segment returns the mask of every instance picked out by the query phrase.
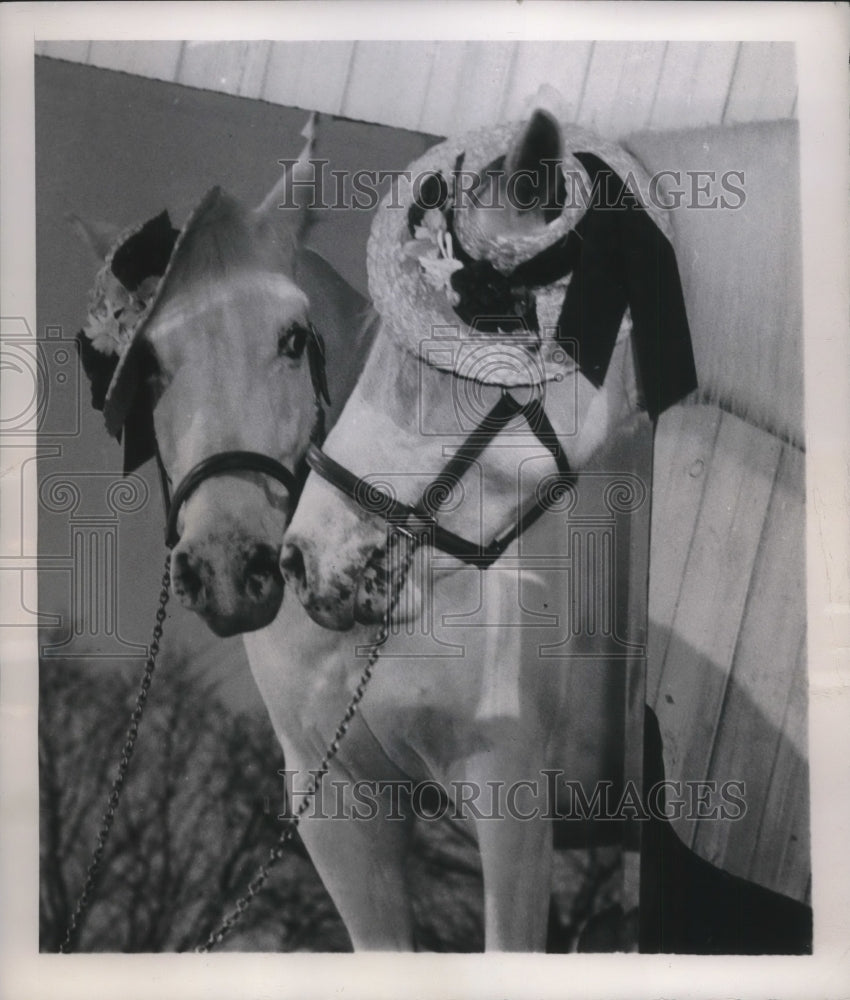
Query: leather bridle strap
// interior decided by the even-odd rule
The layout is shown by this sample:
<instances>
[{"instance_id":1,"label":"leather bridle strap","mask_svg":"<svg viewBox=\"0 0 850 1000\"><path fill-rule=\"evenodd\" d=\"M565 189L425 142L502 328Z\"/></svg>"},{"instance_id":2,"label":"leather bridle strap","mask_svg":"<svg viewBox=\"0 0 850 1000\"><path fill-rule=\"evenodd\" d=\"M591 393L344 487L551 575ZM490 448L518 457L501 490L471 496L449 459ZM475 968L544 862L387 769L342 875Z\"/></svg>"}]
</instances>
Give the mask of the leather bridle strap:
<instances>
[{"instance_id":1,"label":"leather bridle strap","mask_svg":"<svg viewBox=\"0 0 850 1000\"><path fill-rule=\"evenodd\" d=\"M314 444L307 451L307 463L313 471L347 496L364 511L384 518L396 529L419 536L422 540L464 562L486 569L494 563L511 543L557 501L557 490L548 490L542 499L534 499L519 513L512 524L485 546L470 541L445 528L437 522L436 515L451 496L453 486L502 429L517 416L524 417L538 440L553 455L559 474L559 485L567 486L574 478L554 430L537 397L522 405L504 390L501 398L459 448L441 471L424 490L415 506L401 502L379 487L342 466Z\"/></svg>"},{"instance_id":2,"label":"leather bridle strap","mask_svg":"<svg viewBox=\"0 0 850 1000\"><path fill-rule=\"evenodd\" d=\"M179 540L177 522L180 508L192 494L204 481L212 476L246 471L262 473L280 482L288 491L292 507L296 502L302 483L292 472L275 459L263 454L250 451L234 450L216 454L197 463L180 482L171 499L163 466L159 460L165 502L167 510L166 533L166 544L169 549L173 548Z\"/></svg>"}]
</instances>

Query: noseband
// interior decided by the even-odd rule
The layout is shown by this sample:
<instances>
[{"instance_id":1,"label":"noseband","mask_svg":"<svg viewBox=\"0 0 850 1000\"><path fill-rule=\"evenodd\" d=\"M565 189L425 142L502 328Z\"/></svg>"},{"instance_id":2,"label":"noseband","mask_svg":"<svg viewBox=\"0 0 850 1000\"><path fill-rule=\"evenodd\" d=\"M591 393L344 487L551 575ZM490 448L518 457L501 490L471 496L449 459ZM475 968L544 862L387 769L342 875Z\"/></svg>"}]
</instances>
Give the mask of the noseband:
<instances>
[{"instance_id":1,"label":"noseband","mask_svg":"<svg viewBox=\"0 0 850 1000\"><path fill-rule=\"evenodd\" d=\"M172 497L170 497L164 467L160 459L159 464L164 499L167 512L165 545L172 550L179 540L177 522L181 507L200 485L209 477L240 471L261 472L279 482L287 489L293 508L303 485L304 476L297 477L278 461L264 454L250 451L236 450L218 453L203 460L195 465L180 482Z\"/></svg>"},{"instance_id":2,"label":"noseband","mask_svg":"<svg viewBox=\"0 0 850 1000\"><path fill-rule=\"evenodd\" d=\"M309 446L306 458L311 469L357 504L364 512L382 517L396 530L412 536L465 562L483 569L489 568L503 553L509 545L560 499L559 491L569 487L575 479L556 434L537 395L524 404L519 402L504 389L501 397L443 468L425 489L417 502L411 505L399 501L384 490L352 472L328 456L315 443ZM443 527L436 519L440 510L452 496L453 487L492 441L516 417L524 418L537 439L552 455L558 469L558 480L555 486L517 512L513 523L484 546L470 541Z\"/></svg>"},{"instance_id":3,"label":"noseband","mask_svg":"<svg viewBox=\"0 0 850 1000\"><path fill-rule=\"evenodd\" d=\"M177 528L179 513L183 505L204 481L213 476L241 472L260 472L274 479L285 487L289 495L291 509L295 507L307 474L307 468L303 461L297 475L274 458L261 453L245 450L234 450L217 453L202 460L192 467L180 482L172 497L170 493L169 478L157 446L156 455L166 515L165 543L169 550L174 548L180 537ZM330 404L326 373L326 359L323 338L309 323L309 336L306 347L309 367L319 419L318 426L321 435L324 421L323 399Z\"/></svg>"}]
</instances>

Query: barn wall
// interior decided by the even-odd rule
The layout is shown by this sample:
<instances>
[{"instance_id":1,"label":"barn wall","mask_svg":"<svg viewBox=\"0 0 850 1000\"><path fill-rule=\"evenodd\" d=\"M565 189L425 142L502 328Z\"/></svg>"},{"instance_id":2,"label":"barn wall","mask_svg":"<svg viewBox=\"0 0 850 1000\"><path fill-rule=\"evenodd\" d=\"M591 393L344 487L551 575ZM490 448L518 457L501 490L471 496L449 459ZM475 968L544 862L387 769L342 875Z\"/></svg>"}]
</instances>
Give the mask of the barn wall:
<instances>
[{"instance_id":1,"label":"barn wall","mask_svg":"<svg viewBox=\"0 0 850 1000\"><path fill-rule=\"evenodd\" d=\"M804 902L810 891L805 568L805 470L803 413L799 163L797 123L787 121L636 135L627 142L649 169L741 170L747 197L736 210L702 212L684 206L671 212L700 385L698 399L671 409L660 418L655 438L650 565L647 700L660 721L667 778L680 782L735 782L747 810L732 821L676 819L673 828L699 855L729 871Z\"/></svg>"},{"instance_id":2,"label":"barn wall","mask_svg":"<svg viewBox=\"0 0 850 1000\"><path fill-rule=\"evenodd\" d=\"M428 42L334 41L324 42L54 41L36 43L36 53L220 92L439 135L520 117L540 85L552 85L562 94L564 116L614 138L639 129L725 124L794 117L797 91L793 43L781 42L704 42L550 41Z\"/></svg>"}]
</instances>

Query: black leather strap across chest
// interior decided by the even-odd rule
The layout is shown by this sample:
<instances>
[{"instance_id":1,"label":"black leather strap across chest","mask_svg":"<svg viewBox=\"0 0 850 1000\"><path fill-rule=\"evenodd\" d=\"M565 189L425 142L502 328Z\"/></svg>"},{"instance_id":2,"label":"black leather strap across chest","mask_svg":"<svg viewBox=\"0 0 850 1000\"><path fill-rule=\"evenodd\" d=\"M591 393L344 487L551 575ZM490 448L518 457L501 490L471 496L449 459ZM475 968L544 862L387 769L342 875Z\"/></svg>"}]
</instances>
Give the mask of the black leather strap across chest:
<instances>
[{"instance_id":1,"label":"black leather strap across chest","mask_svg":"<svg viewBox=\"0 0 850 1000\"><path fill-rule=\"evenodd\" d=\"M565 486L575 479L563 450L537 396L522 404L505 390L499 400L466 439L441 471L424 490L416 504L407 504L399 501L366 479L358 476L331 458L314 444L307 451L307 463L313 471L347 496L366 512L382 517L397 530L418 536L420 540L469 564L486 569L502 555L509 545L537 520L557 499L557 490L548 490L542 499L535 498L517 512L511 525L485 545L477 544L443 527L437 520L439 512L452 496L454 486L496 436L516 417L524 418L536 438L550 453L555 461L560 479Z\"/></svg>"}]
</instances>

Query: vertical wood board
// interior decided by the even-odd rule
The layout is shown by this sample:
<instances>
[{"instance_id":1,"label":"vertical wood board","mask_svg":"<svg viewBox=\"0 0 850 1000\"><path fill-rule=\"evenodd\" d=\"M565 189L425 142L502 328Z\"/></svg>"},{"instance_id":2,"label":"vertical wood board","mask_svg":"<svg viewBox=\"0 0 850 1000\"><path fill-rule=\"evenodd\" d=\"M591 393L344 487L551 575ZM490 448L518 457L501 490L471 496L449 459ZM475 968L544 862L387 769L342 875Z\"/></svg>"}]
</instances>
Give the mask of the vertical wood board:
<instances>
[{"instance_id":1,"label":"vertical wood board","mask_svg":"<svg viewBox=\"0 0 850 1000\"><path fill-rule=\"evenodd\" d=\"M723 413L708 471L706 490L688 556L662 673L656 712L664 739L665 763L669 775L689 780L707 779L714 733L718 724L741 625L746 600L780 452L779 441L733 416ZM676 829L689 844L695 832L696 822L684 818Z\"/></svg>"},{"instance_id":2,"label":"vertical wood board","mask_svg":"<svg viewBox=\"0 0 850 1000\"><path fill-rule=\"evenodd\" d=\"M161 80L175 81L183 49L186 43L178 41L164 41L155 43L124 41L92 41L89 46L87 62L91 65Z\"/></svg>"},{"instance_id":3,"label":"vertical wood board","mask_svg":"<svg viewBox=\"0 0 850 1000\"><path fill-rule=\"evenodd\" d=\"M702 823L693 842L699 854L739 876L749 877L758 854L757 843L778 755L806 760L805 732L788 730L788 707L794 688L806 687L805 668L798 660L798 651L804 646L806 605L804 545L803 455L788 444L783 450L759 549L720 720L714 735L708 778L719 783L745 781L746 815L733 822ZM808 796L803 785L797 791L798 812L790 829L802 847L801 829L808 829ZM772 812L768 822L773 845L767 852L773 859L779 856L776 845L789 835L789 825ZM807 871L808 856L797 853L795 871Z\"/></svg>"},{"instance_id":4,"label":"vertical wood board","mask_svg":"<svg viewBox=\"0 0 850 1000\"><path fill-rule=\"evenodd\" d=\"M716 407L700 406L696 407L676 406L661 415L656 429L654 459L649 598L649 632L647 698L649 705L657 704L666 655L689 551L699 515L721 414Z\"/></svg>"}]
</instances>

